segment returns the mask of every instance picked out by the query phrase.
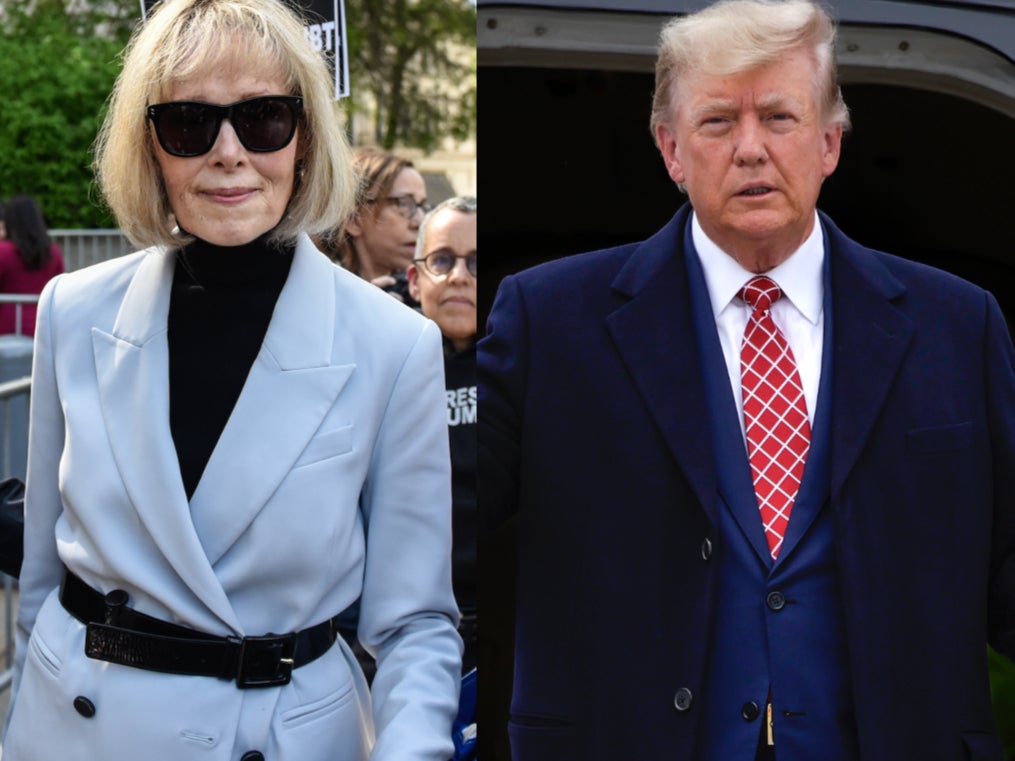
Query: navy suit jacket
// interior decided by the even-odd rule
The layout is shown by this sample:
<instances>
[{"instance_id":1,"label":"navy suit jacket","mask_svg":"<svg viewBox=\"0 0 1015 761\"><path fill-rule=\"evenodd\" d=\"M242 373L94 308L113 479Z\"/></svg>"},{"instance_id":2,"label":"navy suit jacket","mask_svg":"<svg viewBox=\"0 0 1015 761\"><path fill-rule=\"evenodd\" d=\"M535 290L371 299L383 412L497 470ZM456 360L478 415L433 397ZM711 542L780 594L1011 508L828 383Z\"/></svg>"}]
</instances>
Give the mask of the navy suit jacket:
<instances>
[{"instance_id":1,"label":"navy suit jacket","mask_svg":"<svg viewBox=\"0 0 1015 761\"><path fill-rule=\"evenodd\" d=\"M693 759L710 643L715 627L737 623L715 620L716 554L725 551L717 527L719 510L712 430L690 304L683 238L688 206L647 241L551 262L503 280L479 352L480 506L488 527L517 516L518 557L514 691L509 729L515 761ZM828 458L832 517L860 750L864 761L993 759L1002 757L990 706L985 643L1015 657L1015 358L1003 316L992 295L947 273L859 246L822 216L828 245L833 318L831 423Z\"/></svg>"}]
</instances>

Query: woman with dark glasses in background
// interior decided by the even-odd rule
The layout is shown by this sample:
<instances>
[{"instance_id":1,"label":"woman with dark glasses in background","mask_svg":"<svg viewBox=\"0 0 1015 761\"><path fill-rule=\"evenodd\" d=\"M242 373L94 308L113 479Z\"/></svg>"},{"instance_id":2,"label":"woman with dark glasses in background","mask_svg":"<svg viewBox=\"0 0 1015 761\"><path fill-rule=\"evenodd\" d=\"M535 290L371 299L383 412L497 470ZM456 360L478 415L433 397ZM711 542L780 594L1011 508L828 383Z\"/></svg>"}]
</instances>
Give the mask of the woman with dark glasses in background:
<instances>
[{"instance_id":1,"label":"woman with dark glasses in background","mask_svg":"<svg viewBox=\"0 0 1015 761\"><path fill-rule=\"evenodd\" d=\"M420 222L431 207L427 202L427 190L422 176L409 160L373 147L364 147L354 151L354 164L360 185L354 210L331 246L324 247L330 256L352 272L386 290L414 308L420 305L409 293L406 272L413 259Z\"/></svg>"},{"instance_id":2,"label":"woman with dark glasses in background","mask_svg":"<svg viewBox=\"0 0 1015 761\"><path fill-rule=\"evenodd\" d=\"M98 182L124 230L144 251L55 279L40 301L33 379L25 545L12 702L4 745L4 761L171 761L199 758L215 761L445 761L452 754L450 727L456 709L461 648L450 578L450 482L438 329L375 288L330 263L308 238L334 228L353 202L354 182L325 64L308 44L301 23L277 0L172 0L155 11L129 46L95 153ZM372 698L349 646L336 638L335 617L361 597L358 637L379 662Z\"/></svg>"}]
</instances>

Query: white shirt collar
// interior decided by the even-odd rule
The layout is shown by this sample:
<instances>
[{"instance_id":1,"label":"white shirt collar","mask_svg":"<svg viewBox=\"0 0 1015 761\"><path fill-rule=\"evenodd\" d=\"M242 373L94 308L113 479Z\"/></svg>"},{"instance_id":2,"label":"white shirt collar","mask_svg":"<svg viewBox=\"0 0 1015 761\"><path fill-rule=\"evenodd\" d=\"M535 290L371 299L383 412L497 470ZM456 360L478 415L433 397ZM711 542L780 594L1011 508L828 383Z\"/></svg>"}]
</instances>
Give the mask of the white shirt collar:
<instances>
[{"instance_id":1,"label":"white shirt collar","mask_svg":"<svg viewBox=\"0 0 1015 761\"><path fill-rule=\"evenodd\" d=\"M809 322L818 325L823 305L823 275L824 251L823 230L815 210L813 230L800 247L783 262L765 274L778 284L784 295ZM713 310L716 317L727 308L742 288L756 274L747 270L709 238L700 225L696 214L692 212L692 239L701 262Z\"/></svg>"}]
</instances>

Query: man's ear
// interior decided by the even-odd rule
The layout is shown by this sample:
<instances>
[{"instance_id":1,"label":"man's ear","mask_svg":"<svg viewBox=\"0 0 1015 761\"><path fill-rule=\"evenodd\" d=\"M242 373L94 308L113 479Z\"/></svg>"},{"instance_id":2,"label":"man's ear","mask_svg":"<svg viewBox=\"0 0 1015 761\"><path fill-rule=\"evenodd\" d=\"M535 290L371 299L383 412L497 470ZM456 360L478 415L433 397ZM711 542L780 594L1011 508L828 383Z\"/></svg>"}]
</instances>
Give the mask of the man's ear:
<instances>
[{"instance_id":1,"label":"man's ear","mask_svg":"<svg viewBox=\"0 0 1015 761\"><path fill-rule=\"evenodd\" d=\"M824 137L824 149L822 159L822 169L823 177L826 178L834 172L838 164L841 152L841 146L843 134L843 128L841 124L837 124L831 126L825 130Z\"/></svg>"},{"instance_id":2,"label":"man's ear","mask_svg":"<svg viewBox=\"0 0 1015 761\"><path fill-rule=\"evenodd\" d=\"M415 264L411 264L406 270L409 292L410 296L417 302L421 302L421 295L418 282L419 276L418 268Z\"/></svg>"},{"instance_id":3,"label":"man's ear","mask_svg":"<svg viewBox=\"0 0 1015 761\"><path fill-rule=\"evenodd\" d=\"M669 125L661 123L656 126L656 140L664 161L668 174L674 182L679 184L684 182L685 178L674 132Z\"/></svg>"}]
</instances>

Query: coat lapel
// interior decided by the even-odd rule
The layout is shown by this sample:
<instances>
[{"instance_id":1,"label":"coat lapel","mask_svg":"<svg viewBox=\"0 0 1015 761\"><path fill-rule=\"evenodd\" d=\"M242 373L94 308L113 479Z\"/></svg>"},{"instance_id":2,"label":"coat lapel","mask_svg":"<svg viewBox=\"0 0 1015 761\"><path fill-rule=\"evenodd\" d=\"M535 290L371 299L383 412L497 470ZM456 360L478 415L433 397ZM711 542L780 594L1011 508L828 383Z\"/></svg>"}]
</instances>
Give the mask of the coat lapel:
<instances>
[{"instance_id":1,"label":"coat lapel","mask_svg":"<svg viewBox=\"0 0 1015 761\"><path fill-rule=\"evenodd\" d=\"M876 421L911 341L916 326L896 305L903 296L906 289L872 254L844 236L824 215L822 220L831 238L831 257L832 307L834 315L833 378L831 450L831 493L833 501L851 471Z\"/></svg>"},{"instance_id":2,"label":"coat lapel","mask_svg":"<svg viewBox=\"0 0 1015 761\"><path fill-rule=\"evenodd\" d=\"M334 267L313 245L307 237L299 239L290 274L280 294L260 352L252 366L240 396L210 458L190 504L193 521L209 561L214 564L228 551L271 497L321 423L355 368L354 364L332 365L332 354L337 324Z\"/></svg>"},{"instance_id":3,"label":"coat lapel","mask_svg":"<svg viewBox=\"0 0 1015 761\"><path fill-rule=\"evenodd\" d=\"M167 316L174 261L170 255L154 251L143 257L129 284L111 333L93 327L92 338L99 397L112 452L122 481L140 521L178 576L226 626L239 631L238 621L206 557L192 523L169 424Z\"/></svg>"},{"instance_id":4,"label":"coat lapel","mask_svg":"<svg viewBox=\"0 0 1015 761\"><path fill-rule=\"evenodd\" d=\"M714 497L717 487L708 409L702 404L688 401L705 399L699 351L691 315L689 285L681 243L686 214L683 209L670 223L636 250L613 284L616 291L631 298L607 317L608 328L620 355L665 440L700 501L714 521ZM824 214L821 219L829 235L833 320L831 365L835 373L831 386L830 479L833 498L851 471L874 424L911 341L915 326L896 305L906 289L872 254L844 236Z\"/></svg>"},{"instance_id":5,"label":"coat lapel","mask_svg":"<svg viewBox=\"0 0 1015 761\"><path fill-rule=\"evenodd\" d=\"M698 348L690 307L688 278L681 243L689 209L686 205L662 230L639 246L614 281L613 290L629 300L607 316L607 326L617 350L648 410L699 501L715 524L717 487L707 407L701 402L705 395Z\"/></svg>"}]
</instances>

